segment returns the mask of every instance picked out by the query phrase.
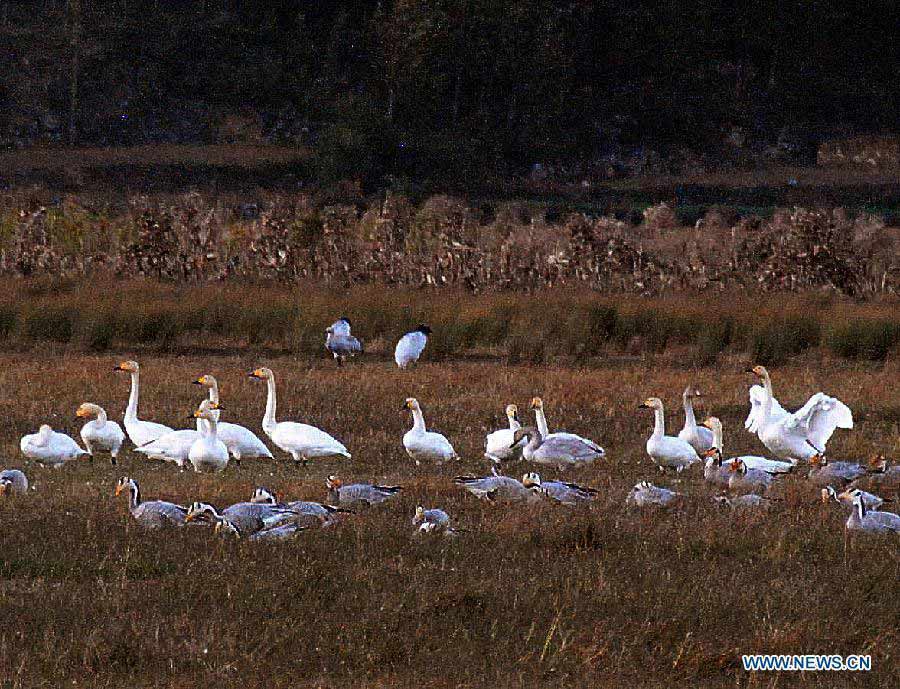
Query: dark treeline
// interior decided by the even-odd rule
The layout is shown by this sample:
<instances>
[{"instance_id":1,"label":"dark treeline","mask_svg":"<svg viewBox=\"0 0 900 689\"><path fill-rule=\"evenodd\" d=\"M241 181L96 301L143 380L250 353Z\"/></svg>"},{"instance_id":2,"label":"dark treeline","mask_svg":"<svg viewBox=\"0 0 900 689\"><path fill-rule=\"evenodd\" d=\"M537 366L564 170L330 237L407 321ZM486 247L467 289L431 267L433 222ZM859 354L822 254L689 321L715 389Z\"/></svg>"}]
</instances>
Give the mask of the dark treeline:
<instances>
[{"instance_id":1,"label":"dark treeline","mask_svg":"<svg viewBox=\"0 0 900 689\"><path fill-rule=\"evenodd\" d=\"M247 3L236 0L0 0L0 142L10 147L49 142L110 145L156 142L198 142L221 139L224 124L247 128L266 140L305 144L318 151L322 172L338 175L469 175L477 171L522 169L536 162L609 160L649 149L665 156L675 150L706 151L770 146L793 136L795 152L819 138L837 133L884 132L896 129L898 69L897 6L893 0L875 0L859 7L839 2L673 0L663 3L640 0L368 0L321 2L287 0Z\"/></svg>"}]
</instances>

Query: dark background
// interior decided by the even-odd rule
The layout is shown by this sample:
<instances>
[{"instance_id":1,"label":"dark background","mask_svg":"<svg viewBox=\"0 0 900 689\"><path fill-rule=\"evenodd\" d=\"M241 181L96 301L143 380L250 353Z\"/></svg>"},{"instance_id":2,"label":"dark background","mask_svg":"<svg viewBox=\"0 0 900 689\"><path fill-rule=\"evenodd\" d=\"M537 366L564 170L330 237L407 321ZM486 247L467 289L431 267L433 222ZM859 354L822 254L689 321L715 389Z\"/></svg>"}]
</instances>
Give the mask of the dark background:
<instances>
[{"instance_id":1,"label":"dark background","mask_svg":"<svg viewBox=\"0 0 900 689\"><path fill-rule=\"evenodd\" d=\"M318 153L319 173L326 177L404 175L438 179L530 169L535 162L565 166L613 164L648 153L683 165L697 157L722 165L752 163L781 156L808 161L818 141L828 137L896 131L898 111L897 3L890 0L865 3L758 1L749 3L672 1L421 0L316 2L285 0L250 3L227 0L0 0L0 146L21 148L36 144L127 145L142 143L201 143L251 135L264 142L303 145ZM241 125L238 135L222 129L231 117Z\"/></svg>"}]
</instances>

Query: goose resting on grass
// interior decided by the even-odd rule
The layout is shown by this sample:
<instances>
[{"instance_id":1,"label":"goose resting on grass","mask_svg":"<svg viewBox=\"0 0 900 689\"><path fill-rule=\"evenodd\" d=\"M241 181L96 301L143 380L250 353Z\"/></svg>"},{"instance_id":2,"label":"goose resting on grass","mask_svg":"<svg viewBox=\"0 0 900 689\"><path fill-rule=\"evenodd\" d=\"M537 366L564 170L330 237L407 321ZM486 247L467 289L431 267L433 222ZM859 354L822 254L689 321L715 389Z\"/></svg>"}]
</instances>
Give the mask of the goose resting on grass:
<instances>
[{"instance_id":1,"label":"goose resting on grass","mask_svg":"<svg viewBox=\"0 0 900 689\"><path fill-rule=\"evenodd\" d=\"M900 533L900 516L894 513L870 510L865 507L864 500L860 495L855 495L852 500L853 510L846 523L846 528L848 532L856 531L866 533L877 534Z\"/></svg>"},{"instance_id":2,"label":"goose resting on grass","mask_svg":"<svg viewBox=\"0 0 900 689\"><path fill-rule=\"evenodd\" d=\"M672 505L682 497L682 494L670 490L665 488L658 487L647 481L641 481L635 485L626 498L626 505L631 506L643 507L648 506L657 506L666 507Z\"/></svg>"},{"instance_id":3,"label":"goose resting on grass","mask_svg":"<svg viewBox=\"0 0 900 689\"><path fill-rule=\"evenodd\" d=\"M773 460L757 456L741 456L724 460L723 437L723 427L721 421L716 417L709 417L703 422L703 426L712 431L714 440L711 448L704 454L708 457L716 456L726 464L734 459L740 459L750 469L757 469L772 474L791 473L796 466L790 462Z\"/></svg>"},{"instance_id":4,"label":"goose resting on grass","mask_svg":"<svg viewBox=\"0 0 900 689\"><path fill-rule=\"evenodd\" d=\"M876 510L884 504L885 499L871 493L858 489L849 489L839 493L833 486L829 485L821 489L821 497L823 504L827 504L833 501L840 505L852 507L854 497L859 496L863 501L866 508L870 510Z\"/></svg>"},{"instance_id":5,"label":"goose resting on grass","mask_svg":"<svg viewBox=\"0 0 900 689\"><path fill-rule=\"evenodd\" d=\"M326 479L326 486L328 490L328 502L333 505L350 506L370 506L378 504L395 496L402 490L402 486L384 486L372 484L354 484L344 485L343 481L336 476L332 475Z\"/></svg>"},{"instance_id":6,"label":"goose resting on grass","mask_svg":"<svg viewBox=\"0 0 900 689\"><path fill-rule=\"evenodd\" d=\"M151 529L183 526L186 521L187 508L170 502L159 500L146 502L142 502L139 487L137 481L128 477L123 477L118 481L115 491L116 496L127 490L129 494L129 512L141 526Z\"/></svg>"},{"instance_id":7,"label":"goose resting on grass","mask_svg":"<svg viewBox=\"0 0 900 689\"><path fill-rule=\"evenodd\" d=\"M451 521L449 515L444 511L440 509L426 509L421 505L417 505L415 513L412 522L414 526L418 526L418 531L424 533L443 533L447 535L452 535L453 531L450 526Z\"/></svg>"},{"instance_id":8,"label":"goose resting on grass","mask_svg":"<svg viewBox=\"0 0 900 689\"><path fill-rule=\"evenodd\" d=\"M541 499L542 495L513 478L495 474L487 477L461 476L455 478L454 483L462 487L478 498L494 502L535 502Z\"/></svg>"},{"instance_id":9,"label":"goose resting on grass","mask_svg":"<svg viewBox=\"0 0 900 689\"><path fill-rule=\"evenodd\" d=\"M598 491L594 489L567 482L542 480L539 474L534 471L523 475L522 484L529 488L538 488L540 492L556 502L569 506L575 506L582 505L595 499Z\"/></svg>"},{"instance_id":10,"label":"goose resting on grass","mask_svg":"<svg viewBox=\"0 0 900 689\"><path fill-rule=\"evenodd\" d=\"M0 471L0 496L22 495L27 493L29 485L27 477L22 471L15 469L6 470Z\"/></svg>"},{"instance_id":11,"label":"goose resting on grass","mask_svg":"<svg viewBox=\"0 0 900 689\"><path fill-rule=\"evenodd\" d=\"M335 522L339 514L352 514L352 511L326 504L309 501L293 501L286 503L279 502L274 494L264 487L257 487L252 496L250 502L271 505L291 510L310 518L320 525L324 526ZM305 524L307 520L303 520Z\"/></svg>"}]
</instances>

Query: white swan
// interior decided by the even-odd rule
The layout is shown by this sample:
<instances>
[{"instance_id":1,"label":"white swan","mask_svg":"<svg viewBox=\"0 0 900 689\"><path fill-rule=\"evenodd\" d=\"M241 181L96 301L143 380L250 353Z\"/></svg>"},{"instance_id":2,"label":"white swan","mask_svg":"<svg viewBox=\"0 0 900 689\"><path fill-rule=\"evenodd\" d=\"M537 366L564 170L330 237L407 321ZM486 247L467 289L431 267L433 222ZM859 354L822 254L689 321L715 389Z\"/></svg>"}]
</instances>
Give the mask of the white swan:
<instances>
[{"instance_id":1,"label":"white swan","mask_svg":"<svg viewBox=\"0 0 900 689\"><path fill-rule=\"evenodd\" d=\"M605 450L593 441L576 434L567 432L559 431L550 433L543 406L543 400L539 397L534 397L531 403L531 407L535 414L536 426L542 437L546 442L552 438L559 438L574 441L579 441L585 443L601 456L605 456Z\"/></svg>"},{"instance_id":2,"label":"white swan","mask_svg":"<svg viewBox=\"0 0 900 689\"><path fill-rule=\"evenodd\" d=\"M506 407L506 411L509 427L498 430L488 434L485 439L485 448L484 457L496 463L513 460L521 459L521 453L524 446L524 441L513 447L513 438L515 431L522 427L518 417L518 407L512 403Z\"/></svg>"},{"instance_id":3,"label":"white swan","mask_svg":"<svg viewBox=\"0 0 900 689\"><path fill-rule=\"evenodd\" d=\"M20 449L25 456L47 466L59 468L67 462L89 454L86 450L82 449L71 437L63 433L55 432L48 424L42 424L37 433L23 436L20 441Z\"/></svg>"},{"instance_id":4,"label":"white swan","mask_svg":"<svg viewBox=\"0 0 900 689\"><path fill-rule=\"evenodd\" d=\"M415 330L405 334L398 342L396 346L394 356L396 364L401 368L406 368L410 365L417 362L425 348L428 337L432 332L429 326L422 324Z\"/></svg>"},{"instance_id":5,"label":"white swan","mask_svg":"<svg viewBox=\"0 0 900 689\"><path fill-rule=\"evenodd\" d=\"M140 383L139 378L139 364L135 361L124 361L113 370L129 372L131 377L131 390L123 421L126 432L134 445L140 447L174 430L166 425L153 422L140 420L137 415Z\"/></svg>"},{"instance_id":6,"label":"white swan","mask_svg":"<svg viewBox=\"0 0 900 689\"><path fill-rule=\"evenodd\" d=\"M723 438L723 424L717 417L709 417L703 422L703 426L712 432L714 439L712 448L705 453L708 457L717 457L720 464L729 462L733 459L739 459L750 469L761 470L771 474L791 473L795 467L791 462L773 460L757 456L741 456L736 458L724 459Z\"/></svg>"},{"instance_id":7,"label":"white swan","mask_svg":"<svg viewBox=\"0 0 900 689\"><path fill-rule=\"evenodd\" d=\"M86 402L81 404L76 411L76 417L89 419L83 426L80 432L81 437L89 454L93 457L96 452L105 452L110 454L111 463L114 467L117 462L117 457L126 436L117 422L108 420L105 410L98 405Z\"/></svg>"},{"instance_id":8,"label":"white swan","mask_svg":"<svg viewBox=\"0 0 900 689\"><path fill-rule=\"evenodd\" d=\"M211 410L218 424L218 438L223 442L238 465L245 458L265 458L272 459L273 455L261 440L251 431L245 427L237 424L219 421L219 394L217 381L211 374L205 374L193 382L209 389L209 400L212 404ZM198 432L200 423L198 419Z\"/></svg>"},{"instance_id":9,"label":"white swan","mask_svg":"<svg viewBox=\"0 0 900 689\"><path fill-rule=\"evenodd\" d=\"M679 472L700 459L696 451L688 442L677 437L665 435L664 410L662 401L658 398L648 398L638 407L653 409L655 416L654 430L646 444L646 450L652 461L658 465L659 469L672 468Z\"/></svg>"},{"instance_id":10,"label":"white swan","mask_svg":"<svg viewBox=\"0 0 900 689\"><path fill-rule=\"evenodd\" d=\"M193 429L180 429L171 431L142 446L134 448L134 452L142 454L151 459L174 463L180 467L184 467L188 461L191 447L201 436L201 432ZM203 422L198 424L198 428L202 427Z\"/></svg>"},{"instance_id":11,"label":"white swan","mask_svg":"<svg viewBox=\"0 0 900 689\"><path fill-rule=\"evenodd\" d=\"M683 404L685 415L685 422L684 426L677 436L691 444L698 454L704 453L713 447L713 434L709 429L698 425L696 422L693 406L693 399L698 398L702 396L699 390L692 386L688 386L683 393Z\"/></svg>"},{"instance_id":12,"label":"white swan","mask_svg":"<svg viewBox=\"0 0 900 689\"><path fill-rule=\"evenodd\" d=\"M764 389L762 408L755 417L756 432L762 443L779 458L793 460L808 460L816 454L825 452L825 446L836 428L853 429L852 412L845 404L820 392L813 395L801 409L792 414L785 412L781 414L776 410L770 375L763 366L756 366L750 370L762 380Z\"/></svg>"},{"instance_id":13,"label":"white swan","mask_svg":"<svg viewBox=\"0 0 900 689\"><path fill-rule=\"evenodd\" d=\"M350 459L351 455L345 446L326 432L308 424L293 422L277 422L275 417L276 411L276 393L274 372L267 368L258 368L248 374L251 378L267 381L267 403L262 425L264 431L278 448L291 455L294 460L306 464L310 459L339 456Z\"/></svg>"},{"instance_id":14,"label":"white swan","mask_svg":"<svg viewBox=\"0 0 900 689\"><path fill-rule=\"evenodd\" d=\"M423 461L430 461L440 463L459 458L448 439L441 434L426 429L424 418L420 405L415 398L406 398L402 408L412 411L413 427L403 435L403 445L407 453L415 462L417 466Z\"/></svg>"},{"instance_id":15,"label":"white swan","mask_svg":"<svg viewBox=\"0 0 900 689\"><path fill-rule=\"evenodd\" d=\"M561 471L569 467L587 465L604 455L579 437L571 434L552 434L545 439L535 427L523 427L514 432L513 446L517 445L523 438L527 438L528 442L523 449L523 458L527 461L556 467Z\"/></svg>"},{"instance_id":16,"label":"white swan","mask_svg":"<svg viewBox=\"0 0 900 689\"><path fill-rule=\"evenodd\" d=\"M206 421L198 439L194 441L189 450L188 458L196 472L208 472L221 471L227 466L229 459L228 449L222 441L218 438L217 433L218 424L212 403L208 400L203 400L198 410L194 412L194 417ZM217 406L216 410L222 408Z\"/></svg>"}]
</instances>

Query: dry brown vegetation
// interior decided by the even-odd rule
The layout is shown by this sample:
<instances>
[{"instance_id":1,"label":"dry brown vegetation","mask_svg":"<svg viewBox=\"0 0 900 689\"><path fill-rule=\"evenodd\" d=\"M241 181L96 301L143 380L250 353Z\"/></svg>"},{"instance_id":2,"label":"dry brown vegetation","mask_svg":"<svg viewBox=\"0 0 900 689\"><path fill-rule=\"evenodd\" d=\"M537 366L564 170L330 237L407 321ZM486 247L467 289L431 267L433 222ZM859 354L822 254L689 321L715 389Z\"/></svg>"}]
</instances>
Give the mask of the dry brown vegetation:
<instances>
[{"instance_id":1,"label":"dry brown vegetation","mask_svg":"<svg viewBox=\"0 0 900 689\"><path fill-rule=\"evenodd\" d=\"M746 357L725 356L716 367L687 367L676 349L648 355L643 360L609 359L592 368L449 360L404 372L373 357L338 370L323 356L311 358L242 350L228 355L141 355L142 379L141 417L183 427L199 396L191 380L204 371L218 375L228 418L259 431L265 392L244 373L259 362L273 367L279 379L279 418L307 420L331 431L350 447L354 459L296 467L281 454L274 463L248 462L215 476L185 473L129 455L116 470L101 459L56 471L25 465L37 490L23 499L0 501L0 676L9 687L91 687L648 686L752 687L793 681L806 686L898 686L898 542L879 538L857 541L845 557L841 508L821 506L800 478L787 480L784 502L767 515L737 515L715 507L697 466L676 482L657 476L642 447L651 421L636 405L649 394L659 394L667 404L671 427L680 427L679 393L692 380L706 393L700 414L712 412L724 419L728 452L759 451L760 445L741 428L746 411ZM205 528L153 535L138 531L111 491L123 472L139 479L145 496L184 502L202 497L222 506L245 498L260 483L295 498L324 498L324 477L335 471L348 478L404 484L402 497L327 530L305 533L292 543L260 544L216 540ZM453 474L487 471L481 452L484 433L500 426L505 403L525 404L535 394L543 395L551 425L590 436L608 449L605 461L565 476L601 489L597 503L584 511L544 505L528 509L486 505L452 487ZM86 399L100 404L120 419L129 383L110 369L133 350L89 356L40 342L30 352L3 354L0 374L3 466L23 466L17 439L43 421L75 434L74 409ZM858 427L836 434L829 448L834 457L863 460L873 451L898 456L897 363L849 364L810 354L773 372L777 395L791 409L821 388L852 407ZM869 675L752 676L740 669L740 653L872 653L875 671ZM419 397L430 425L448 435L463 459L457 466L416 468L404 455L400 439L409 422L397 407L410 394ZM690 494L685 506L668 512L628 511L622 505L628 488L643 477ZM418 502L447 509L464 532L456 539L417 539L410 520Z\"/></svg>"}]
</instances>

